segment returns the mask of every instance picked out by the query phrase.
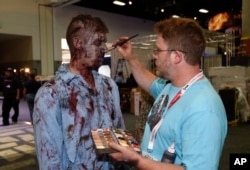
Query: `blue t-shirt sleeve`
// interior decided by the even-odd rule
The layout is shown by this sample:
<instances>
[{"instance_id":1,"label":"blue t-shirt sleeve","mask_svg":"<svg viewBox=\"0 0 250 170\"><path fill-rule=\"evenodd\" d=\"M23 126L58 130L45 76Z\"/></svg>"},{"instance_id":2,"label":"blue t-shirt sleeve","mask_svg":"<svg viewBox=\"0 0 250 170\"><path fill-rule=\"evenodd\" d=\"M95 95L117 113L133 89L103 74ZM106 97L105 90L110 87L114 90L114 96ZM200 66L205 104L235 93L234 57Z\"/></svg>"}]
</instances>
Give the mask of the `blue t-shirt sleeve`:
<instances>
[{"instance_id":1,"label":"blue t-shirt sleeve","mask_svg":"<svg viewBox=\"0 0 250 170\"><path fill-rule=\"evenodd\" d=\"M160 78L156 78L158 79L154 80L150 86L150 92L151 94L154 98L155 100L157 97L161 92L166 85L167 84L167 80Z\"/></svg>"}]
</instances>

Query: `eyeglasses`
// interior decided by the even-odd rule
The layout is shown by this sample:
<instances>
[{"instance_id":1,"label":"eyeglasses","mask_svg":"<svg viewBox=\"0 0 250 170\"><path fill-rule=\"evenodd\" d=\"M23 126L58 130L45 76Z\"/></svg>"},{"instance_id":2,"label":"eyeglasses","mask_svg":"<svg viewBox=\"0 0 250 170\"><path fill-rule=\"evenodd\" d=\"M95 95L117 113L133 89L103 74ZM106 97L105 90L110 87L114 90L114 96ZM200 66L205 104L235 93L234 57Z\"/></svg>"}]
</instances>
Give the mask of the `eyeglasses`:
<instances>
[{"instance_id":1,"label":"eyeglasses","mask_svg":"<svg viewBox=\"0 0 250 170\"><path fill-rule=\"evenodd\" d=\"M164 51L171 52L178 51L183 53L186 54L187 52L180 50L170 49L172 50L165 50L155 49L154 51L153 49L153 54L156 55L161 52L166 52Z\"/></svg>"}]
</instances>

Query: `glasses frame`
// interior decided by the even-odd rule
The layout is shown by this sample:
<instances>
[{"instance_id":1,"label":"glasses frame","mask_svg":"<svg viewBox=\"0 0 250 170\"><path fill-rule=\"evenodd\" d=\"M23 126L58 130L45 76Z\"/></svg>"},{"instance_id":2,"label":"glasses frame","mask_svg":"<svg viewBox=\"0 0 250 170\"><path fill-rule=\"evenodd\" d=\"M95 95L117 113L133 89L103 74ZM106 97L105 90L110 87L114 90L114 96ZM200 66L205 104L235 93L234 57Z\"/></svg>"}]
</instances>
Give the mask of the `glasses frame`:
<instances>
[{"instance_id":1,"label":"glasses frame","mask_svg":"<svg viewBox=\"0 0 250 170\"><path fill-rule=\"evenodd\" d=\"M154 49L153 52L154 55L156 55L160 53L161 52L167 52L165 51L169 52L173 52L177 51L181 52L185 54L186 54L188 53L182 50L170 49L164 50L158 49Z\"/></svg>"}]
</instances>

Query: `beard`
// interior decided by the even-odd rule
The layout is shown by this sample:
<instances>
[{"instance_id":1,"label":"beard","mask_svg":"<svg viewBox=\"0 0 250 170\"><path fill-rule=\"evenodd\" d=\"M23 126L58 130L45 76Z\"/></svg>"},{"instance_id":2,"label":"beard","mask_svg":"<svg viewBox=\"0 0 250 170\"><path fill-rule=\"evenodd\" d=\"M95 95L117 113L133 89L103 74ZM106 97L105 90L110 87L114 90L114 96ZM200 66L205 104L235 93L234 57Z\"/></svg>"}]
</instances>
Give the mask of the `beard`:
<instances>
[{"instance_id":1,"label":"beard","mask_svg":"<svg viewBox=\"0 0 250 170\"><path fill-rule=\"evenodd\" d=\"M165 79L167 79L168 80L171 74L172 71L173 73L174 69L170 62L163 63L163 62L158 65L156 62L156 69L155 73L157 76L158 77Z\"/></svg>"}]
</instances>

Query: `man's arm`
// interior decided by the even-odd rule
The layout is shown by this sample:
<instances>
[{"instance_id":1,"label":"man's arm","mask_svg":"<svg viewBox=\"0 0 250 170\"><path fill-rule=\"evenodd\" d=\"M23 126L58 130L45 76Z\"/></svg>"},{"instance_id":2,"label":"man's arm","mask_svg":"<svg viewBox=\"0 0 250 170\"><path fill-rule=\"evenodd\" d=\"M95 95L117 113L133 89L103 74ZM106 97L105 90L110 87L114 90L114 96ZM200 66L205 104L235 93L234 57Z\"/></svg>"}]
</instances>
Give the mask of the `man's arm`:
<instances>
[{"instance_id":1,"label":"man's arm","mask_svg":"<svg viewBox=\"0 0 250 170\"><path fill-rule=\"evenodd\" d=\"M59 126L56 115L58 111L58 99L56 99L57 95L53 95L52 89L46 88L41 88L38 92L35 101L33 116L34 135L35 139L35 143L36 151L40 169L62 169L62 134L60 124Z\"/></svg>"},{"instance_id":2,"label":"man's arm","mask_svg":"<svg viewBox=\"0 0 250 170\"><path fill-rule=\"evenodd\" d=\"M21 92L20 88L17 89L16 100L20 100L20 90Z\"/></svg>"},{"instance_id":3,"label":"man's arm","mask_svg":"<svg viewBox=\"0 0 250 170\"><path fill-rule=\"evenodd\" d=\"M135 56L132 51L132 46L130 41L129 41L121 46L117 46L117 50L120 52L123 57L128 63L135 79L139 86L143 88L145 91L149 93L150 84L157 78L154 74L145 68ZM118 42L119 44L119 40L118 40L112 45L115 46ZM125 39L126 39L126 37L122 37L120 40Z\"/></svg>"},{"instance_id":4,"label":"man's arm","mask_svg":"<svg viewBox=\"0 0 250 170\"><path fill-rule=\"evenodd\" d=\"M153 81L157 78L154 74L145 68L136 57L131 54L134 57L128 60L127 60L129 64L130 68L135 79L139 86L145 90L146 92L150 93L150 86Z\"/></svg>"},{"instance_id":5,"label":"man's arm","mask_svg":"<svg viewBox=\"0 0 250 170\"><path fill-rule=\"evenodd\" d=\"M125 162L134 166L140 170L152 170L154 169L159 170L163 169L170 170L185 170L185 168L184 167L179 165L161 162L158 162L141 156L136 152L120 145L116 143L113 142L109 144L111 148L112 148L118 151L118 152L110 154L109 155L116 160Z\"/></svg>"}]
</instances>

